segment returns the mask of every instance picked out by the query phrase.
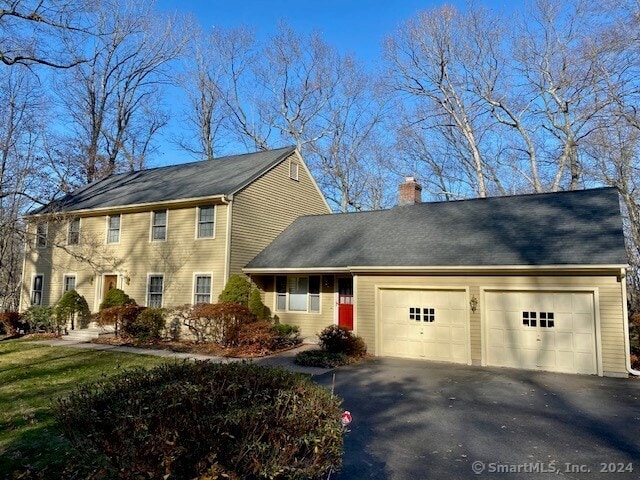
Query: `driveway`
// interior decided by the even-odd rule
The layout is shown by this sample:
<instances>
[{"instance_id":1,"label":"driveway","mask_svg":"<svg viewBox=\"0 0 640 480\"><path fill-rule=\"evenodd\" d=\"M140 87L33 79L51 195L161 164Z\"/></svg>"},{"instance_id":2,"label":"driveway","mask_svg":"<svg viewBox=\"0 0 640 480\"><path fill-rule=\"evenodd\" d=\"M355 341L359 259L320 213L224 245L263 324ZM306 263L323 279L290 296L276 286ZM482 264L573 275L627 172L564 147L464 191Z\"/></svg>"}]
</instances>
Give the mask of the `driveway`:
<instances>
[{"instance_id":1,"label":"driveway","mask_svg":"<svg viewBox=\"0 0 640 480\"><path fill-rule=\"evenodd\" d=\"M335 392L344 399L344 408L352 413L353 420L346 438L343 470L333 479L429 479L536 478L607 479L640 478L640 380L605 378L492 368L486 368L404 360L375 358L354 366L341 368L314 378L318 382L330 388L335 372Z\"/></svg>"}]
</instances>

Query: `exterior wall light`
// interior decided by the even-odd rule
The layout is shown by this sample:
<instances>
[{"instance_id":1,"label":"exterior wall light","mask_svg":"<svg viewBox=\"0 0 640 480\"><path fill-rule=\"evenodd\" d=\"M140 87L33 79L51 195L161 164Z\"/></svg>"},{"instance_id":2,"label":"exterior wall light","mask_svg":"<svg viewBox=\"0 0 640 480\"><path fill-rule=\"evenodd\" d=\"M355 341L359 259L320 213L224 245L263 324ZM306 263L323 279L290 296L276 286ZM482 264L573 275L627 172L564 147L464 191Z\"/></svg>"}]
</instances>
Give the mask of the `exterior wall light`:
<instances>
[{"instance_id":1,"label":"exterior wall light","mask_svg":"<svg viewBox=\"0 0 640 480\"><path fill-rule=\"evenodd\" d=\"M470 305L470 307L473 313L477 313L476 312L478 305L478 299L474 296L476 295L472 295L472 296L469 303Z\"/></svg>"}]
</instances>

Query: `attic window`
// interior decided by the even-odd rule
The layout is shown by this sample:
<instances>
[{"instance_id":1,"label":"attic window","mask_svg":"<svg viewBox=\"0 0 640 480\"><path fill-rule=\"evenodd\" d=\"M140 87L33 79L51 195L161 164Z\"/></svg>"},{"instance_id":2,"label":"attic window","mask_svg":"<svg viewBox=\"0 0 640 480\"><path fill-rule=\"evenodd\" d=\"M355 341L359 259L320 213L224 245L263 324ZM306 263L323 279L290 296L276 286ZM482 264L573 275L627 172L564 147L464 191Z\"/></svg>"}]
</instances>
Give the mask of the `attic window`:
<instances>
[{"instance_id":1,"label":"attic window","mask_svg":"<svg viewBox=\"0 0 640 480\"><path fill-rule=\"evenodd\" d=\"M299 179L299 164L292 161L291 163L290 161L290 178L296 181L300 180Z\"/></svg>"}]
</instances>

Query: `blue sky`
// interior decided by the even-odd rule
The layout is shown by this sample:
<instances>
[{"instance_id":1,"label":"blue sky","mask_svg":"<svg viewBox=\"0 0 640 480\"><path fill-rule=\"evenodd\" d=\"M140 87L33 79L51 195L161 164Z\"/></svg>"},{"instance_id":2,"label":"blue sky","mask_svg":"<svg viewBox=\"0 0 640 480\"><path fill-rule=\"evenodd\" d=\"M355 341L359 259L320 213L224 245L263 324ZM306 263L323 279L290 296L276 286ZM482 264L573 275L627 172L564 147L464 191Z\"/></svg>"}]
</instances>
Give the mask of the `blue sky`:
<instances>
[{"instance_id":1,"label":"blue sky","mask_svg":"<svg viewBox=\"0 0 640 480\"><path fill-rule=\"evenodd\" d=\"M291 27L299 33L320 32L325 40L343 53L350 53L373 68L380 55L384 38L394 32L398 26L409 19L420 10L439 7L451 3L463 11L467 1L388 0L325 0L299 1L283 0L190 0L178 2L174 0L158 0L157 5L160 10L192 14L206 32L215 26L234 27L243 25L253 28L259 36L268 36L275 33L277 24L280 20L286 20ZM195 160L166 141L162 141L156 164L182 163ZM523 0L488 0L478 3L508 16L514 9L523 5ZM168 139L178 129L181 122L175 115L163 136Z\"/></svg>"}]
</instances>

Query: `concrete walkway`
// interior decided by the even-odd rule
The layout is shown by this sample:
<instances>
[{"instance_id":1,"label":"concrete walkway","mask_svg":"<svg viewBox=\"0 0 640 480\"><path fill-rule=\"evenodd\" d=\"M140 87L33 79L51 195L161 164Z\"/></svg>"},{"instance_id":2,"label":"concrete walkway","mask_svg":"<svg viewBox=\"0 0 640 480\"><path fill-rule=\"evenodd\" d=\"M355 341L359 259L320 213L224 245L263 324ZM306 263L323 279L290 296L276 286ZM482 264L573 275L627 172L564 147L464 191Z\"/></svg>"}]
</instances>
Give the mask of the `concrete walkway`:
<instances>
[{"instance_id":1,"label":"concrete walkway","mask_svg":"<svg viewBox=\"0 0 640 480\"><path fill-rule=\"evenodd\" d=\"M175 352L168 350L139 348L127 346L120 346L79 341L75 341L57 339L53 340L47 340L35 341L32 343L57 347L61 347L76 348L100 351L112 351L145 355L150 355L168 358L183 359L187 359L225 363L236 362L245 360L260 365L275 367L279 367L290 371L312 375L320 375L329 371L329 369L314 367L306 367L295 364L295 357L298 352L319 348L314 344L304 344L296 348L265 357L251 358L241 358L214 356L193 353Z\"/></svg>"}]
</instances>

